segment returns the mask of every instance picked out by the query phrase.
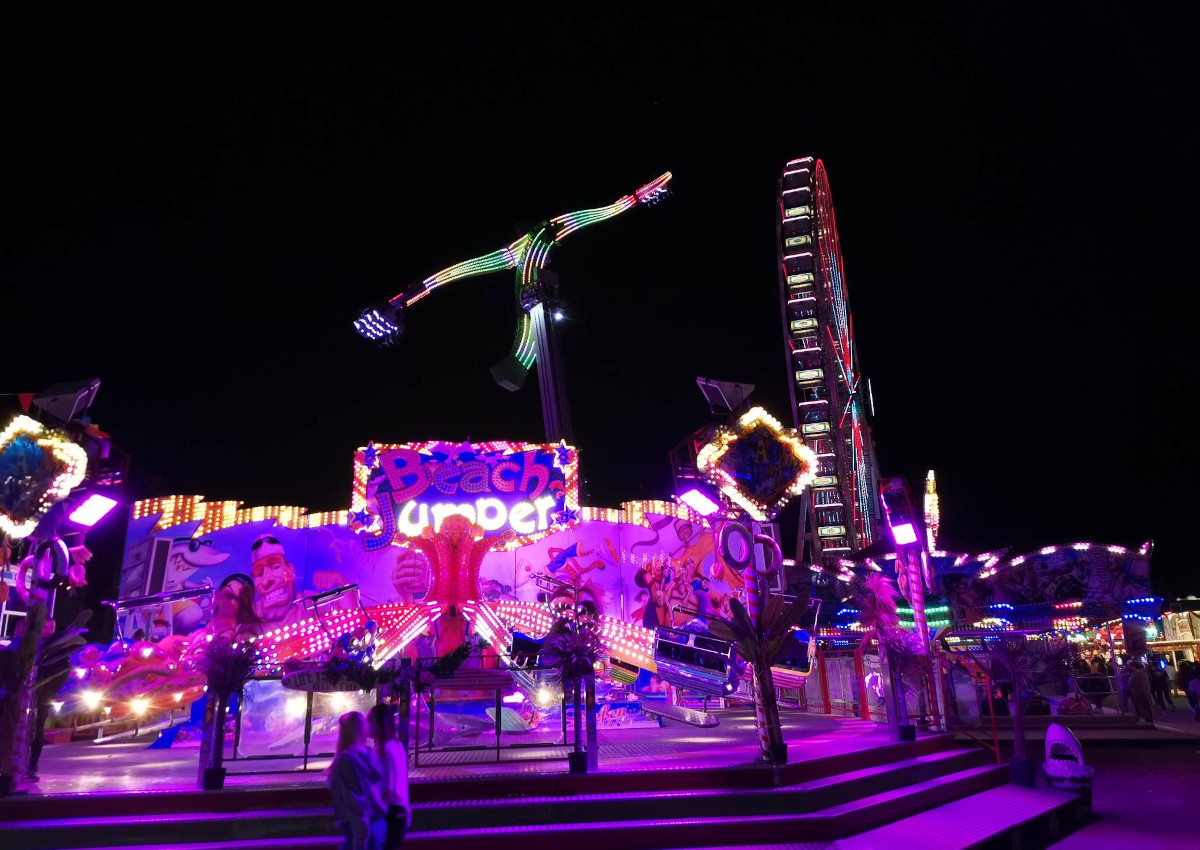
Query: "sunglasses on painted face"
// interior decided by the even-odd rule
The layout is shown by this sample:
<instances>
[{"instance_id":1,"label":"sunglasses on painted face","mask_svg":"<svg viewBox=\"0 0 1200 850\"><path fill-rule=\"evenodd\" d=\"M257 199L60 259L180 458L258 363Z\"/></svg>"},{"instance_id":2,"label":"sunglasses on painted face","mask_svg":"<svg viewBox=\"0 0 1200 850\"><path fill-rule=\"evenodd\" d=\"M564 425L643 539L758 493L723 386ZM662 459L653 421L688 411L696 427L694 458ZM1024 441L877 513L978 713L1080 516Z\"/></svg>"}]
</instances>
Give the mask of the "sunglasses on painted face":
<instances>
[{"instance_id":1,"label":"sunglasses on painted face","mask_svg":"<svg viewBox=\"0 0 1200 850\"><path fill-rule=\"evenodd\" d=\"M259 539L253 542L250 548L251 553L258 550L263 544L268 543L276 545L282 545L278 539L272 536L268 536Z\"/></svg>"}]
</instances>

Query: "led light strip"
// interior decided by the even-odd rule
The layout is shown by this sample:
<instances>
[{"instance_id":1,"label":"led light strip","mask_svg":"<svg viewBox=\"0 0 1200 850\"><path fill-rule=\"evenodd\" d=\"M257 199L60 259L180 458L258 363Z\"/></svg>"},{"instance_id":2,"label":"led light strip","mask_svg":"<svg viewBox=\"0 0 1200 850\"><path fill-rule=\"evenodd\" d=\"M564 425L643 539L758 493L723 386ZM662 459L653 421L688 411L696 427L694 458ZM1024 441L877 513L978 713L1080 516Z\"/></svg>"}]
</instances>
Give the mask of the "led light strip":
<instances>
[{"instance_id":1,"label":"led light strip","mask_svg":"<svg viewBox=\"0 0 1200 850\"><path fill-rule=\"evenodd\" d=\"M76 487L82 483L87 469L87 454L81 447L56 433L48 430L40 423L28 416L18 415L0 435L0 451L17 438L23 436L28 438L45 451L49 451L61 468L47 489L41 496L32 516L20 522L15 521L6 515L0 513L0 534L15 539L22 539L33 533L41 520L53 505L65 498Z\"/></svg>"}]
</instances>

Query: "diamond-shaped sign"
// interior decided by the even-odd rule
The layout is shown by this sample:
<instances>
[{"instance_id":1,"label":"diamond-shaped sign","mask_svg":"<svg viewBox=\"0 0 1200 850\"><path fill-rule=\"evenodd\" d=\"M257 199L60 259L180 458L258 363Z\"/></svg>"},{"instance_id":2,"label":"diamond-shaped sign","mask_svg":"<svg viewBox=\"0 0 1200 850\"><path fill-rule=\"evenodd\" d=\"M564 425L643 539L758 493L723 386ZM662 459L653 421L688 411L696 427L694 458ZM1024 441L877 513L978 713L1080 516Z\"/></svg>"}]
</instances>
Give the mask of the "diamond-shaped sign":
<instances>
[{"instance_id":1,"label":"diamond-shaped sign","mask_svg":"<svg viewBox=\"0 0 1200 850\"><path fill-rule=\"evenodd\" d=\"M815 454L804 443L794 429L786 429L761 407L754 407L739 418L733 428L722 427L697 454L697 468L711 483L755 521L771 521L791 498L799 494L815 477L818 463Z\"/></svg>"},{"instance_id":2,"label":"diamond-shaped sign","mask_svg":"<svg viewBox=\"0 0 1200 850\"><path fill-rule=\"evenodd\" d=\"M0 533L15 539L21 539L33 533L44 515L83 481L87 466L87 455L80 446L49 430L31 417L20 415L0 435Z\"/></svg>"}]
</instances>

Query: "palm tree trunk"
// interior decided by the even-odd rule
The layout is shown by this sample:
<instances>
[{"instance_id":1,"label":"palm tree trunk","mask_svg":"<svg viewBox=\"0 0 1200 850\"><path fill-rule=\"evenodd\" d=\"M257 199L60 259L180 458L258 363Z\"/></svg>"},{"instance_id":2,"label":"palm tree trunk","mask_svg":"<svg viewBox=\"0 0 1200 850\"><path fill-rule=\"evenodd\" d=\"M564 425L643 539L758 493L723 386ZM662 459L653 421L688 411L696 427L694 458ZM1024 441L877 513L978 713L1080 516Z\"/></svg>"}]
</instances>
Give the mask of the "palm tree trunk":
<instances>
[{"instance_id":1,"label":"palm tree trunk","mask_svg":"<svg viewBox=\"0 0 1200 850\"><path fill-rule=\"evenodd\" d=\"M1025 713L1020 691L1014 684L1013 721L1013 756L1014 762L1024 762L1026 758L1025 723Z\"/></svg>"},{"instance_id":2,"label":"palm tree trunk","mask_svg":"<svg viewBox=\"0 0 1200 850\"><path fill-rule=\"evenodd\" d=\"M761 704L761 714L766 736L763 740L766 748L764 755L771 764L782 765L787 763L786 747L783 738L778 708L777 696L770 667L765 658L760 658L761 674L756 676L756 716Z\"/></svg>"},{"instance_id":3,"label":"palm tree trunk","mask_svg":"<svg viewBox=\"0 0 1200 850\"><path fill-rule=\"evenodd\" d=\"M577 754L583 751L583 731L581 697L582 681L578 680L572 684L572 697L574 717L574 750Z\"/></svg>"},{"instance_id":4,"label":"palm tree trunk","mask_svg":"<svg viewBox=\"0 0 1200 850\"><path fill-rule=\"evenodd\" d=\"M217 694L210 691L207 696L198 770L199 787L204 788L204 772L210 768L220 768L223 762L224 730L228 696Z\"/></svg>"}]
</instances>

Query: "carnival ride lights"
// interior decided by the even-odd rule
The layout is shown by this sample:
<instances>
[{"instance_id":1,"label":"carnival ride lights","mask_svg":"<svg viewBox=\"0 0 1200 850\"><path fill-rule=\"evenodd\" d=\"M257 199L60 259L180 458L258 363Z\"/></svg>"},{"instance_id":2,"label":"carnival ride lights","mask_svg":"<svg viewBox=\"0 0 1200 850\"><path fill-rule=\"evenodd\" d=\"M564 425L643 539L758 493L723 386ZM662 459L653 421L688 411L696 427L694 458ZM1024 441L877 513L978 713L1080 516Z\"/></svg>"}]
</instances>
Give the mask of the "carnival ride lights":
<instances>
[{"instance_id":1,"label":"carnival ride lights","mask_svg":"<svg viewBox=\"0 0 1200 850\"><path fill-rule=\"evenodd\" d=\"M11 451L49 453L57 467L57 471L26 518L21 520L10 517L6 512L0 512L0 536L6 536L15 540L27 537L35 531L42 519L56 503L62 500L76 487L82 483L87 470L88 458L83 448L28 416L18 414L0 435L0 454Z\"/></svg>"},{"instance_id":2,"label":"carnival ride lights","mask_svg":"<svg viewBox=\"0 0 1200 850\"><path fill-rule=\"evenodd\" d=\"M403 332L402 312L438 288L454 281L509 269L517 269L516 289L519 309L519 325L509 359L517 367L511 374L510 383L501 383L509 389L518 389L526 373L545 352L539 352L534 329L529 313L536 305L554 298L554 293L543 293L538 284L539 273L546 267L551 250L570 234L589 226L608 220L641 204L653 205L665 194L672 174L668 172L609 205L560 215L543 222L507 246L487 254L455 264L430 276L393 297L384 308L368 308L355 323L356 330L366 338L388 345ZM556 310L555 319L562 316Z\"/></svg>"},{"instance_id":3,"label":"carnival ride lights","mask_svg":"<svg viewBox=\"0 0 1200 850\"><path fill-rule=\"evenodd\" d=\"M734 428L721 427L717 429L712 440L697 452L696 467L705 478L755 521L763 522L783 508L791 498L801 494L814 480L818 464L815 454L803 441L794 429L785 429L779 421L760 407L753 407L739 418ZM761 503L744 492L734 475L722 465L721 461L737 442L762 427L791 452L800 471L788 486L774 506Z\"/></svg>"},{"instance_id":4,"label":"carnival ride lights","mask_svg":"<svg viewBox=\"0 0 1200 850\"><path fill-rule=\"evenodd\" d=\"M794 423L820 461L820 469L806 498L807 507L801 533L807 561L818 562L836 553L866 548L874 541L879 514L875 493L876 472L873 445L862 402L863 390L833 205L824 164L810 157L788 161L779 181L777 236L781 306L785 327L785 348Z\"/></svg>"},{"instance_id":5,"label":"carnival ride lights","mask_svg":"<svg viewBox=\"0 0 1200 850\"><path fill-rule=\"evenodd\" d=\"M923 510L928 548L931 554L935 556L941 554L936 551L936 542L940 527L940 506L936 486L935 474L933 470L928 470L926 478L923 501Z\"/></svg>"}]
</instances>

